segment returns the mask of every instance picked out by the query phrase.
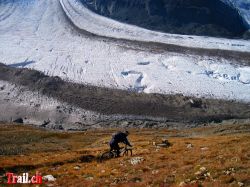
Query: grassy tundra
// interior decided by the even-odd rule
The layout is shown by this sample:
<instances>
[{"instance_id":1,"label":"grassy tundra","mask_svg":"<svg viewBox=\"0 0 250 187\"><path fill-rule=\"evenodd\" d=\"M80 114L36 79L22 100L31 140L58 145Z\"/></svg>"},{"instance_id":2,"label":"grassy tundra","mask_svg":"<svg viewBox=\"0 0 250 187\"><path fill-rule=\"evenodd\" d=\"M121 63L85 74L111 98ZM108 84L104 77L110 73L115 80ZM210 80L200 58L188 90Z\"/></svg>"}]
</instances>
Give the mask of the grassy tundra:
<instances>
[{"instance_id":1,"label":"grassy tundra","mask_svg":"<svg viewBox=\"0 0 250 187\"><path fill-rule=\"evenodd\" d=\"M133 156L115 158L102 162L98 162L98 156L108 149L108 142L113 132L117 131L117 129L100 130L91 130L83 132L67 132L49 131L29 126L2 123L0 126L0 174L2 182L6 182L5 172L9 172L19 173L28 172L33 175L37 170L43 175L53 175L57 181L44 183L45 186L51 185L56 186L164 186L250 186L250 125L223 125L185 130L151 129L131 129L129 138L134 146L133 152ZM160 147L156 145L166 139L171 143L171 147ZM131 164L131 159L139 157L140 162L136 164Z\"/></svg>"}]
</instances>

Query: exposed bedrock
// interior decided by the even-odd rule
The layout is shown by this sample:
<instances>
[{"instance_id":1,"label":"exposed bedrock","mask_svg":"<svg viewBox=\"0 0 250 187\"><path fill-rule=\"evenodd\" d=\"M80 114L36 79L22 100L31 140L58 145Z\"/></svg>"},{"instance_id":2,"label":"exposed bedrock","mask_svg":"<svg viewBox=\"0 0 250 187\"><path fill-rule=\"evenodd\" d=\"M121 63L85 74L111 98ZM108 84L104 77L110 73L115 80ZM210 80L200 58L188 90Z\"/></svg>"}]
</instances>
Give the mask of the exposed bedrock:
<instances>
[{"instance_id":1,"label":"exposed bedrock","mask_svg":"<svg viewBox=\"0 0 250 187\"><path fill-rule=\"evenodd\" d=\"M216 36L233 38L236 37L242 37L247 30L247 26L244 23L243 19L236 9L219 0L147 0L80 0L89 8L102 15L124 22L140 26L148 29L172 33L194 35Z\"/></svg>"}]
</instances>

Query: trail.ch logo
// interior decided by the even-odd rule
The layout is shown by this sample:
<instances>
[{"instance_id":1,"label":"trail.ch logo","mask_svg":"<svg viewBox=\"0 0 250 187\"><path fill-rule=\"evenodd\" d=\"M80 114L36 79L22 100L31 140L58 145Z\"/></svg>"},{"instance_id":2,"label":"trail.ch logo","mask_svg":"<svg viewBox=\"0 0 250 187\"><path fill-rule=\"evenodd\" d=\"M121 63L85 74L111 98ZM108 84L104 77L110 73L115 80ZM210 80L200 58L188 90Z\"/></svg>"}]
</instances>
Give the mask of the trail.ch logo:
<instances>
[{"instance_id":1,"label":"trail.ch logo","mask_svg":"<svg viewBox=\"0 0 250 187\"><path fill-rule=\"evenodd\" d=\"M5 174L6 179L7 177L7 182L5 183L10 184L42 184L42 177L41 173L37 172L36 173L35 175L31 176L29 176L29 173L24 173L20 175L17 175L13 173L9 172Z\"/></svg>"}]
</instances>

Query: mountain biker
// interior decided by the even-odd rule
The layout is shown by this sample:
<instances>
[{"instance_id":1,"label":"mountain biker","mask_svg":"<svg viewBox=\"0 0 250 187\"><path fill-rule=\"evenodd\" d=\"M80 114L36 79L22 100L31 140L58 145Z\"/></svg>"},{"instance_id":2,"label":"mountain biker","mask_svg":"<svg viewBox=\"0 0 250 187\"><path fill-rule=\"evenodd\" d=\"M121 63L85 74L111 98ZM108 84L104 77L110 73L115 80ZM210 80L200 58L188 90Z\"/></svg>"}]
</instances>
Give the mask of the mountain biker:
<instances>
[{"instance_id":1,"label":"mountain biker","mask_svg":"<svg viewBox=\"0 0 250 187\"><path fill-rule=\"evenodd\" d=\"M123 143L127 145L132 147L132 146L129 142L127 138L127 137L129 134L129 132L127 131L123 132L118 132L113 135L111 140L109 144L110 146L110 151L115 150L117 154L118 158L120 155L120 148L118 143Z\"/></svg>"}]
</instances>

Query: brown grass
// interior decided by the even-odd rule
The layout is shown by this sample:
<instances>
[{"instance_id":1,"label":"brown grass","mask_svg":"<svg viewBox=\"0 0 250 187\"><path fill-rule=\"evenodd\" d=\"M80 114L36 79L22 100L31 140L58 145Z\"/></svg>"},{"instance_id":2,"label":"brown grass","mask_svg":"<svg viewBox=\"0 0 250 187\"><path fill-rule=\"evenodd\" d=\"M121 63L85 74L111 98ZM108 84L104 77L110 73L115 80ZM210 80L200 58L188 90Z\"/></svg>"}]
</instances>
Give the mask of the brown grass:
<instances>
[{"instance_id":1,"label":"brown grass","mask_svg":"<svg viewBox=\"0 0 250 187\"><path fill-rule=\"evenodd\" d=\"M250 133L237 133L223 135L211 133L218 131L218 127L211 127L180 131L171 131L166 129L158 130L142 129L144 130L132 129L129 138L134 146L133 157L143 157L145 160L141 163L134 166L129 162L132 157L124 157L112 159L101 163L96 160L99 155L109 148L107 144L111 136L117 129L103 130L93 130L85 132L70 133L64 132L54 132L38 129L28 126L22 126L1 124L0 127L0 148L1 152L0 161L0 174L10 171L18 173L27 172L34 173L38 171L45 175L52 174L57 179L53 186L157 186L161 187L170 186L179 186L180 182L185 182L187 186L239 186L238 182L242 182L246 186L250 185ZM160 143L163 138L168 139L172 145L171 147L158 149L152 142ZM205 167L207 171L201 175L196 174L201 167ZM226 130L235 129L236 126L223 126ZM187 144L192 144L193 148L187 148ZM79 170L74 169L75 166L80 166ZM209 172L210 176L206 176Z\"/></svg>"}]
</instances>

